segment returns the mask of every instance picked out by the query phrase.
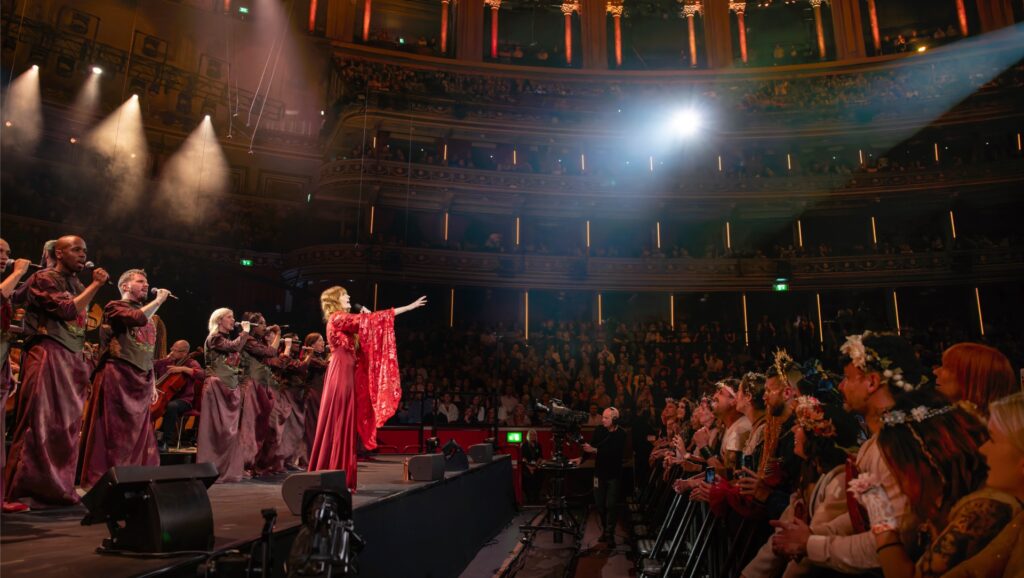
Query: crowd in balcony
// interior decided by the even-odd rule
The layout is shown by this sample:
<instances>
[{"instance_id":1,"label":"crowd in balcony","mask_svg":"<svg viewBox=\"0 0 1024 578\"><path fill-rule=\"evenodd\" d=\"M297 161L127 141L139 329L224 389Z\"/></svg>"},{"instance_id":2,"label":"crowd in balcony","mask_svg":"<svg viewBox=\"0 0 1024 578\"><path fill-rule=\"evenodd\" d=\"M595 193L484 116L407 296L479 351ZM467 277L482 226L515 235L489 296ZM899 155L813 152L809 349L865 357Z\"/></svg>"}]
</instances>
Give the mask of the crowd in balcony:
<instances>
[{"instance_id":1,"label":"crowd in balcony","mask_svg":"<svg viewBox=\"0 0 1024 578\"><path fill-rule=\"evenodd\" d=\"M708 150L689 151L681 155L666 149L664 153L647 155L581 146L500 143L487 147L466 141L452 140L444 142L410 142L392 138L380 138L376 147L353 147L336 159L374 163L384 161L411 165L417 178L429 177L429 170L416 165L490 171L527 175L582 176L603 179L627 179L636 186L649 186L653 183L675 182L679 191L730 186L738 188L788 186L776 179L799 177L835 179L829 186L845 186L851 181L871 177L896 176L909 173L933 173L937 179L949 178L948 171L976 171L999 162L1001 171L1022 158L1012 133L958 135L935 135L930 143L923 137L910 146L894 146L888 150L843 146L792 151L783 146L766 146L723 144ZM933 148L934 142L942 142L938 161ZM377 166L372 164L364 170L373 172Z\"/></svg>"},{"instance_id":2,"label":"crowd in balcony","mask_svg":"<svg viewBox=\"0 0 1024 578\"><path fill-rule=\"evenodd\" d=\"M980 89L1019 88L1024 85L1024 64L1017 63L1005 69L996 59L979 58L944 59L940 73L929 66L912 66L858 73L842 73L780 79L727 79L717 83L697 84L682 80L662 79L655 83L642 82L553 80L417 69L355 58L337 59L335 69L345 91L339 97L339 106L369 94L387 94L389 99L380 103L391 106L407 106L407 102L391 98L397 96L437 99L450 103L453 99L461 104L488 105L504 104L579 112L614 112L626 105L656 101L682 90L696 92L704 103L719 109L752 112L789 111L816 118L823 114L830 116L852 109L883 105L920 108L930 101L948 103L950 95L966 95Z\"/></svg>"}]
</instances>

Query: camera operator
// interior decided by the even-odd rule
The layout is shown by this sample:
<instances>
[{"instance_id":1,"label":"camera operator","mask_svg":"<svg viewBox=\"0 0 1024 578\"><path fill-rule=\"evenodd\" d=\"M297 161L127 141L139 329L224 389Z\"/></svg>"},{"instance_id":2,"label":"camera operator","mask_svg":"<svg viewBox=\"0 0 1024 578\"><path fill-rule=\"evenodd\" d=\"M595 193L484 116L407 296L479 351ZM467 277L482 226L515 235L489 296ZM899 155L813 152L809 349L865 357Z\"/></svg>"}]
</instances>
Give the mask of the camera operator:
<instances>
[{"instance_id":1,"label":"camera operator","mask_svg":"<svg viewBox=\"0 0 1024 578\"><path fill-rule=\"evenodd\" d=\"M599 541L608 543L609 547L614 547L615 543L614 537L616 524L618 499L626 441L626 433L618 426L619 412L615 407L608 407L602 414L602 423L595 429L590 443L584 443L582 447L584 452L583 457L572 460L577 465L590 454L596 454L596 461L594 471L594 494L595 502L602 524L603 534Z\"/></svg>"}]
</instances>

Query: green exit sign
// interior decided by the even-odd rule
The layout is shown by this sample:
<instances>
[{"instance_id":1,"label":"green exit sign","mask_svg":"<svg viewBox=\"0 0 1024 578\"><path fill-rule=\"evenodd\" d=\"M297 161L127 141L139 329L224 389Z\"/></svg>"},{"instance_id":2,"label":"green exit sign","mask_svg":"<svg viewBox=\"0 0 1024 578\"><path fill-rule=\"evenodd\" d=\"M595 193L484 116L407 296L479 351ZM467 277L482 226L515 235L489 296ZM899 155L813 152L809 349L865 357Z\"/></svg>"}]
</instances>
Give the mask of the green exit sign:
<instances>
[{"instance_id":1,"label":"green exit sign","mask_svg":"<svg viewBox=\"0 0 1024 578\"><path fill-rule=\"evenodd\" d=\"M252 259L249 259L244 258L240 259L240 265L244 267L252 267L254 263Z\"/></svg>"},{"instance_id":2,"label":"green exit sign","mask_svg":"<svg viewBox=\"0 0 1024 578\"><path fill-rule=\"evenodd\" d=\"M249 13L249 8L245 6L241 6L237 9L239 13L244 15Z\"/></svg>"},{"instance_id":3,"label":"green exit sign","mask_svg":"<svg viewBox=\"0 0 1024 578\"><path fill-rule=\"evenodd\" d=\"M777 292L782 292L789 291L789 286L788 282L777 282L773 284L773 290Z\"/></svg>"},{"instance_id":4,"label":"green exit sign","mask_svg":"<svg viewBox=\"0 0 1024 578\"><path fill-rule=\"evenodd\" d=\"M515 432L511 431L507 432L506 439L507 443L522 443L522 432Z\"/></svg>"}]
</instances>

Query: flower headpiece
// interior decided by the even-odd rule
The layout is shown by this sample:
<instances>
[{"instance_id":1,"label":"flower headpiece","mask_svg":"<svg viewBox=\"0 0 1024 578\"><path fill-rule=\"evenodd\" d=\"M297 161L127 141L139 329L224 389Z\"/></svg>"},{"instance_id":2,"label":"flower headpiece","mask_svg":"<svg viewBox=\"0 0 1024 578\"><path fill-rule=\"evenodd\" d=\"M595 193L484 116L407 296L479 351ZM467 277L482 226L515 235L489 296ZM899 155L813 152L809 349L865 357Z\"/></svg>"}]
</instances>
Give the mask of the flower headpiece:
<instances>
[{"instance_id":1,"label":"flower headpiece","mask_svg":"<svg viewBox=\"0 0 1024 578\"><path fill-rule=\"evenodd\" d=\"M796 419L799 426L806 431L812 432L816 437L834 437L836 434L836 430L832 420L826 417L821 403L818 399L812 396L801 396L797 398L796 411Z\"/></svg>"},{"instance_id":2,"label":"flower headpiece","mask_svg":"<svg viewBox=\"0 0 1024 578\"><path fill-rule=\"evenodd\" d=\"M845 343L840 347L841 353L850 358L850 362L861 371L868 372L879 372L890 386L898 388L906 392L914 391L928 379L923 375L921 381L916 384L904 379L903 370L899 367L894 367L894 363L891 359L882 356L874 349L865 345L863 339L874 335L871 331L867 331L862 334L848 336Z\"/></svg>"},{"instance_id":3,"label":"flower headpiece","mask_svg":"<svg viewBox=\"0 0 1024 578\"><path fill-rule=\"evenodd\" d=\"M957 407L954 405L948 405L932 408L922 405L913 408L909 413L902 410L891 410L883 414L881 419L884 427L893 427L913 422L920 423L934 417L953 411Z\"/></svg>"}]
</instances>

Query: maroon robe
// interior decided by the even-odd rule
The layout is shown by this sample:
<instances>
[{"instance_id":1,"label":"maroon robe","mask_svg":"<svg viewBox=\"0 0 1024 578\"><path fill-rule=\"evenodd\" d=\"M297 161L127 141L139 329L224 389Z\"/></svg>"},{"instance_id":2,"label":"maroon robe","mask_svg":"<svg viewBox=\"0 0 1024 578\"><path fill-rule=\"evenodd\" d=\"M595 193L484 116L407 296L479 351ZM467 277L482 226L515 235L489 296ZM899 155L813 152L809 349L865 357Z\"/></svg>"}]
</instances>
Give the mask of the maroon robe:
<instances>
[{"instance_id":1,"label":"maroon robe","mask_svg":"<svg viewBox=\"0 0 1024 578\"><path fill-rule=\"evenodd\" d=\"M201 399L202 415L200 420L197 441L197 462L212 462L220 473L217 483L241 481L245 476L245 451L240 430L242 410L242 389L239 385L240 352L248 336L244 333L232 341L227 334L218 332L208 337L205 344L205 353L207 365L207 376Z\"/></svg>"},{"instance_id":2,"label":"maroon robe","mask_svg":"<svg viewBox=\"0 0 1024 578\"><path fill-rule=\"evenodd\" d=\"M0 295L0 443L4 443L6 439L6 403L9 395L14 386L14 382L10 362L10 351L14 336L10 329L13 318L13 309L11 300ZM0 451L0 498L3 494L3 477L2 473L4 468L7 448L3 447Z\"/></svg>"},{"instance_id":3,"label":"maroon robe","mask_svg":"<svg viewBox=\"0 0 1024 578\"><path fill-rule=\"evenodd\" d=\"M308 360L307 383L304 399L304 438L307 455L312 448L315 437L323 390L324 377L328 362L324 357L314 354Z\"/></svg>"},{"instance_id":4,"label":"maroon robe","mask_svg":"<svg viewBox=\"0 0 1024 578\"><path fill-rule=\"evenodd\" d=\"M86 325L86 314L78 312L73 299L85 289L74 275L66 275L55 269L45 269L32 276L26 299L28 313L37 325L34 329L34 336L22 358L22 389L11 449L4 473L6 502L26 498L36 506L77 504L80 500L75 489L75 474L79 454L82 411L91 369L91 365L82 352Z\"/></svg>"},{"instance_id":5,"label":"maroon robe","mask_svg":"<svg viewBox=\"0 0 1024 578\"><path fill-rule=\"evenodd\" d=\"M283 398L290 407L282 428L279 454L283 460L284 466L299 469L304 468L308 461L308 452L305 440L305 412L304 401L306 385L306 377L309 365L308 361L302 361L294 350L289 358L281 358L284 362L279 372L281 387L279 397ZM292 346L298 349L297 345Z\"/></svg>"},{"instance_id":6,"label":"maroon robe","mask_svg":"<svg viewBox=\"0 0 1024 578\"><path fill-rule=\"evenodd\" d=\"M247 376L243 383L242 428L246 450L256 449L251 458L247 455L247 462L252 464L254 472L258 475L279 473L285 471L283 458L280 454L280 445L285 422L292 411L287 399L279 399L279 385L271 369L281 367L277 350L266 343L265 338L249 336L242 353L242 367Z\"/></svg>"},{"instance_id":7,"label":"maroon robe","mask_svg":"<svg viewBox=\"0 0 1024 578\"><path fill-rule=\"evenodd\" d=\"M309 471L328 470L345 470L348 488L355 491L357 479L356 444L358 435L369 449L376 448L376 428L393 415L400 399L401 394L394 334L394 311L390 309L369 314L350 314L339 312L332 314L327 325L327 339L331 346L332 354L324 381L324 389L314 442L310 455ZM355 346L357 337L361 349L357 357Z\"/></svg>"},{"instance_id":8,"label":"maroon robe","mask_svg":"<svg viewBox=\"0 0 1024 578\"><path fill-rule=\"evenodd\" d=\"M93 382L92 395L83 435L86 441L81 480L82 487L89 490L110 467L131 465L156 466L160 463L150 412L154 389L153 356L156 340L156 325L140 310L143 304L118 299L107 304L104 313L104 325L110 328L110 335Z\"/></svg>"}]
</instances>

